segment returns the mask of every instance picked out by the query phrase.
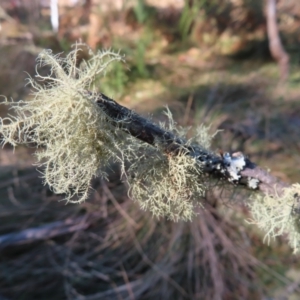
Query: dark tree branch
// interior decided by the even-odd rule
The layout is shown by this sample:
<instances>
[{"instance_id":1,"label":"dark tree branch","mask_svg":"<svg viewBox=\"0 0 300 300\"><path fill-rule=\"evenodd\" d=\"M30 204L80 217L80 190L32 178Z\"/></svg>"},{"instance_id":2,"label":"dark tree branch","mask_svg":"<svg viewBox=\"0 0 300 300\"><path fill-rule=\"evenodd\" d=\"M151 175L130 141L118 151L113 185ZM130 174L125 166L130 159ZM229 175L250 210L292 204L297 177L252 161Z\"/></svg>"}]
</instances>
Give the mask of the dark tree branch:
<instances>
[{"instance_id":1,"label":"dark tree branch","mask_svg":"<svg viewBox=\"0 0 300 300\"><path fill-rule=\"evenodd\" d=\"M67 219L63 221L59 221L44 225L39 227L26 229L19 232L5 234L0 236L0 250L4 248L19 245L27 244L39 241L53 238L67 234L87 229L95 218L91 215L84 216L71 219Z\"/></svg>"},{"instance_id":2,"label":"dark tree branch","mask_svg":"<svg viewBox=\"0 0 300 300\"><path fill-rule=\"evenodd\" d=\"M159 146L165 153L170 154L177 155L183 151L188 155L196 159L204 172L213 177L226 180L235 185L240 185L253 190L259 190L264 193L267 193L271 195L282 194L284 188L289 186L256 165L247 158L240 152L231 154L227 153L223 155L216 154L197 145L188 145L186 140L178 137L171 132L165 130L129 109L118 104L117 102L101 93L100 92L95 100L99 106L111 121L112 125L117 127L128 134L155 147Z\"/></svg>"},{"instance_id":3,"label":"dark tree branch","mask_svg":"<svg viewBox=\"0 0 300 300\"><path fill-rule=\"evenodd\" d=\"M270 174L270 173L263 169L257 166L253 167L255 168L245 168L245 169L241 171L241 176L245 178L249 178L249 177L258 179L259 181L259 190L266 194L274 195L276 194L281 195L284 189L288 187L289 185L278 178Z\"/></svg>"}]
</instances>

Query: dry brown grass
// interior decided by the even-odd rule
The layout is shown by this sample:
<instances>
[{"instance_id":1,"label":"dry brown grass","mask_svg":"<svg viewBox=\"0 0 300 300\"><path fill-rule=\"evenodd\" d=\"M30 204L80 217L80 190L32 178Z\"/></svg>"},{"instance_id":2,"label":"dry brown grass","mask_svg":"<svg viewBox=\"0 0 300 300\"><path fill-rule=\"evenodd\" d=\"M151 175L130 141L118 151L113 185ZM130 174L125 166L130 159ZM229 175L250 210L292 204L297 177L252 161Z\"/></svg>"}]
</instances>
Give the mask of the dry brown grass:
<instances>
[{"instance_id":1,"label":"dry brown grass","mask_svg":"<svg viewBox=\"0 0 300 300\"><path fill-rule=\"evenodd\" d=\"M89 201L80 205L67 205L42 186L37 172L27 164L32 160L25 157L23 168L14 166L22 160L19 150L15 157L1 149L0 188L0 234L15 232L49 223L94 213L95 217L88 229L63 236L21 246L2 249L0 253L0 295L12 299L96 299L260 299L264 296L273 293L274 289L283 285L287 296L289 287L298 283L285 277L286 269L298 267L298 258L291 255L291 250L280 241L273 248L261 244L264 237L245 229L241 222L235 219L235 211L217 207L222 197L236 207L240 201L235 202L227 195L218 195L217 200L209 196L206 207L192 223L174 223L164 220L156 220L127 198L125 188L121 183L117 174L111 174L109 182L95 181L95 191ZM299 161L299 74L298 67L292 70L290 85L286 90L276 86L277 66L250 61L233 63L227 59L213 57L209 53L210 61L206 59L202 49L193 56L189 50L179 55L160 53L151 65L153 69L152 79L132 82L128 91L124 89L128 105L133 105L146 113L167 103L178 109L179 123L189 97L193 94L193 101L182 125L193 125L202 122L212 126L212 132L219 128L226 129L217 140L215 147L234 150L244 147L251 158L276 172L286 180L299 179L299 170L294 167ZM17 99L23 91L23 78L27 76L20 70L28 70L26 65L30 61L24 56L18 56L19 51L10 48L1 50L1 77L0 93ZM248 212L244 209L245 215L238 210L240 218L249 217ZM126 39L138 36L131 30ZM152 44L165 42L159 38ZM137 53L131 47L129 53ZM9 59L7 53L13 54Z\"/></svg>"},{"instance_id":2,"label":"dry brown grass","mask_svg":"<svg viewBox=\"0 0 300 300\"><path fill-rule=\"evenodd\" d=\"M96 216L88 229L60 237L21 246L2 249L0 264L0 293L12 299L39 299L137 299L221 299L255 299L255 295L259 296L259 288L254 285L256 277L252 264L247 258L247 246L245 246L245 234L239 225L220 216L216 209L208 205L205 210L200 210L198 218L192 223L181 222L177 223L154 219L126 197L124 187L115 176L111 177L111 182L95 181L95 192L92 200L79 206L65 205L44 189L34 191L27 188L41 185L36 177L28 178L28 171L23 175L19 175L16 179L19 185L12 180L2 187L1 191L6 200L1 209L1 233L16 231L46 223L96 212Z\"/></svg>"}]
</instances>

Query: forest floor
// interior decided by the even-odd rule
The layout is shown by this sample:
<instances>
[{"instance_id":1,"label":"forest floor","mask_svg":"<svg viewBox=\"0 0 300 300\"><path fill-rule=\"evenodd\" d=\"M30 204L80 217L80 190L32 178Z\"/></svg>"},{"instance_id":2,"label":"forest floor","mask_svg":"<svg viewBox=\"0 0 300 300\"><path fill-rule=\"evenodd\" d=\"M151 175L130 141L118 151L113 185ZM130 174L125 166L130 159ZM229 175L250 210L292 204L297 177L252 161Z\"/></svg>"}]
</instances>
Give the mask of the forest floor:
<instances>
[{"instance_id":1,"label":"forest floor","mask_svg":"<svg viewBox=\"0 0 300 300\"><path fill-rule=\"evenodd\" d=\"M0 236L6 234L57 222L82 217L81 221L88 226L65 235L46 238L32 243L1 249L0 268L0 295L9 299L120 299L148 299L158 297L159 291L145 283L144 279L157 284L154 277L163 278L171 291L170 285L183 300L186 292L176 285L186 286L180 276L181 268L194 255L190 248L184 249L182 266L173 262L178 254L176 240L182 243L186 236L195 238L198 226L203 229L203 224L196 221L189 224L172 224L168 221L154 219L147 213L140 210L138 204L128 199L126 188L113 167L108 182L96 178L90 201L82 204L67 204L43 185L39 174L32 165L34 161L33 150L18 146L15 151L7 145L0 153ZM212 134L220 129L213 142L212 148L217 151L242 151L258 164L288 183L300 182L300 141L299 137L300 119L300 70L296 55L292 53L290 76L286 83L279 83L278 66L272 60L259 58L237 59L214 54L193 45L174 51L165 37L158 32L144 32L139 37L140 42L118 39L113 46L127 54L127 65L114 66L110 72L96 83L100 90L123 105L131 108L157 122L166 120L163 112L168 105L178 126L192 126L188 134L192 135L195 127L202 124L209 126ZM283 236L269 244L263 243L264 234L244 220L250 218L245 202L234 192L218 197L218 214L239 232L238 238L227 231L233 247L245 252L256 275L243 274L243 280L248 280L247 287L271 299L298 299L300 294L300 264L297 255L293 255ZM34 76L35 58L40 49L47 46L47 40L38 47L27 42L3 46L0 50L0 93L16 100L30 96L30 87L24 88L25 71ZM218 251L219 264L226 255ZM0 112L2 118L9 111L4 107ZM177 271L170 271L172 265ZM251 287L251 280L257 284ZM205 282L208 289L211 283Z\"/></svg>"}]
</instances>

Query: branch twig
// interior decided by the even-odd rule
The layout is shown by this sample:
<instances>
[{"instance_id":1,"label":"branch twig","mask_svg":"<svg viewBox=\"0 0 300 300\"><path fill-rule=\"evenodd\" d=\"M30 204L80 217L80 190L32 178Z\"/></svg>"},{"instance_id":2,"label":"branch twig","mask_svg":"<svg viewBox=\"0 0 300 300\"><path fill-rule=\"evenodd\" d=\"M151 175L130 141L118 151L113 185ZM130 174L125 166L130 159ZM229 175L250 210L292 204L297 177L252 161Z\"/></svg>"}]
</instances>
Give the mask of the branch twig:
<instances>
[{"instance_id":1,"label":"branch twig","mask_svg":"<svg viewBox=\"0 0 300 300\"><path fill-rule=\"evenodd\" d=\"M72 219L67 219L63 221L54 222L38 227L26 229L19 232L5 234L0 236L0 249L12 246L27 244L34 242L48 239L67 234L78 231L87 229L91 224L94 218L90 215L84 215L86 216L79 217Z\"/></svg>"},{"instance_id":2,"label":"branch twig","mask_svg":"<svg viewBox=\"0 0 300 300\"><path fill-rule=\"evenodd\" d=\"M281 181L253 163L243 153L239 152L231 154L227 153L223 155L216 154L205 149L197 145L188 145L186 140L178 137L171 132L165 130L129 109L119 104L112 99L101 93L100 92L95 100L99 106L111 120L112 124L125 132L142 141L154 146L159 146L165 153L169 154L178 155L184 149L187 155L197 159L204 171L209 175L217 178L226 180L235 185L240 185L248 188L252 190L259 190L265 194L276 195L282 194L284 189L290 185Z\"/></svg>"}]
</instances>

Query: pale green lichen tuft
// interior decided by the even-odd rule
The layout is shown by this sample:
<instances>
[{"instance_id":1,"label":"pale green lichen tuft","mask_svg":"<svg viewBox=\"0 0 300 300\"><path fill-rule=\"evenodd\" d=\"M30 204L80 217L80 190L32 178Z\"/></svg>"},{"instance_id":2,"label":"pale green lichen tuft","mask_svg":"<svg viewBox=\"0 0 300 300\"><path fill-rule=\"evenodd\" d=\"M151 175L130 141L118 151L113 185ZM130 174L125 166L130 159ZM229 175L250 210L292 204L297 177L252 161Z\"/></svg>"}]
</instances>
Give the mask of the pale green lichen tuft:
<instances>
[{"instance_id":1,"label":"pale green lichen tuft","mask_svg":"<svg viewBox=\"0 0 300 300\"><path fill-rule=\"evenodd\" d=\"M217 130L214 134L211 134L210 130L211 130L210 126L206 126L203 124L199 124L193 131L193 136L189 139L187 140L186 145L189 145L196 144L204 149L209 152L211 150L209 150L211 146L212 141L214 138L221 130ZM186 139L187 134L191 129L191 127L185 127L177 126L176 122L174 120L171 112L168 107L167 107L165 112L164 112L168 119L167 122L162 122L161 121L160 126L165 129L172 132L179 137Z\"/></svg>"},{"instance_id":2,"label":"pale green lichen tuft","mask_svg":"<svg viewBox=\"0 0 300 300\"><path fill-rule=\"evenodd\" d=\"M115 138L115 130L109 123L105 115L99 108L93 99L93 93L88 95L86 90L91 89L94 78L105 72L110 63L124 59L119 54L109 51L93 53L90 51L90 60L81 62L78 67L77 59L80 45L76 45L74 51L70 52L65 58L61 56L52 54L50 50L44 50L38 57L38 66L48 66L52 69L48 76L41 76L37 70L36 80L30 78L29 82L34 89L33 100L10 102L5 99L5 103L11 106L14 111L14 115L0 120L0 132L3 136L3 144L9 143L14 146L18 144L32 144L39 148L37 154L38 166L42 169L44 180L51 187L55 193L62 193L66 195L66 201L79 202L87 199L90 188L90 182L93 176L101 175L105 176L101 169L111 158L118 158L118 143Z\"/></svg>"},{"instance_id":3,"label":"pale green lichen tuft","mask_svg":"<svg viewBox=\"0 0 300 300\"><path fill-rule=\"evenodd\" d=\"M164 155L157 151L149 151L132 166L130 170L133 175L128 179L130 187L130 196L135 200L139 202L142 210L149 210L155 217L165 217L174 221L183 220L187 221L192 219L195 214L195 207L200 204L199 200L205 191L205 187L199 181L201 170L194 159L184 154L173 156Z\"/></svg>"},{"instance_id":4,"label":"pale green lichen tuft","mask_svg":"<svg viewBox=\"0 0 300 300\"><path fill-rule=\"evenodd\" d=\"M43 76L37 72L36 80L30 78L29 82L34 89L33 100L14 102L4 101L4 103L11 106L14 111L14 115L0 120L0 132L3 137L3 144L9 143L15 146L19 144L31 144L37 147L37 164L42 170L45 183L49 185L55 193L65 194L68 201L79 202L87 199L90 189L90 183L93 176L105 175L103 168L112 159L117 160L121 164L122 172L130 187L130 193L134 199L138 201L143 209L150 210L156 217L166 217L172 220L191 220L196 213L196 206L202 205L200 199L204 194L206 185L200 162L189 156L185 147L197 142L204 152L209 147L211 138L206 127L202 126L198 128L196 138L188 140L175 156L165 154L165 140L155 140L155 147L145 144L130 136L121 133L123 128L111 125L111 121L95 102L96 94L91 91L93 82L98 75L102 75L113 61L124 60L119 54L108 51L95 53L90 52L90 60L79 63L77 59L80 45L76 45L74 50L65 57L58 55L53 55L50 50L43 51L38 58L38 66L49 66L52 72L47 76ZM167 111L169 122L162 126L185 140L187 131L182 128L177 129L173 120L171 113ZM125 161L130 164L129 170L125 172Z\"/></svg>"},{"instance_id":5,"label":"pale green lichen tuft","mask_svg":"<svg viewBox=\"0 0 300 300\"><path fill-rule=\"evenodd\" d=\"M141 148L133 152L138 153L142 153L139 157L135 157L131 164L128 180L130 197L139 202L140 205L143 210L148 210L156 217L166 217L173 221L183 220L188 221L192 219L196 214L196 207L201 205L201 200L206 189L204 176L202 176L202 170L201 166L197 160L187 155L186 150L183 145L179 155L169 155L163 154L160 150L161 141L157 141L157 149L144 144L139 146ZM167 109L168 122L159 124L165 129L173 132L184 139L186 131L182 128L176 128L176 124L173 120L171 112Z\"/></svg>"},{"instance_id":6,"label":"pale green lichen tuft","mask_svg":"<svg viewBox=\"0 0 300 300\"><path fill-rule=\"evenodd\" d=\"M294 249L294 252L298 252L300 248L300 184L294 184L285 189L282 195L272 196L268 195L254 194L249 204L252 212L253 220L250 222L256 224L266 232L265 239L269 242L271 238L282 235L283 233L287 234L290 246Z\"/></svg>"},{"instance_id":7,"label":"pale green lichen tuft","mask_svg":"<svg viewBox=\"0 0 300 300\"><path fill-rule=\"evenodd\" d=\"M209 149L210 149L212 141L216 135L217 134L221 131L219 130L217 131L213 134L210 133L210 127L205 126L205 125L202 124L196 127L196 131L192 139L192 142L195 143L199 144L199 145L208 150Z\"/></svg>"}]
</instances>

